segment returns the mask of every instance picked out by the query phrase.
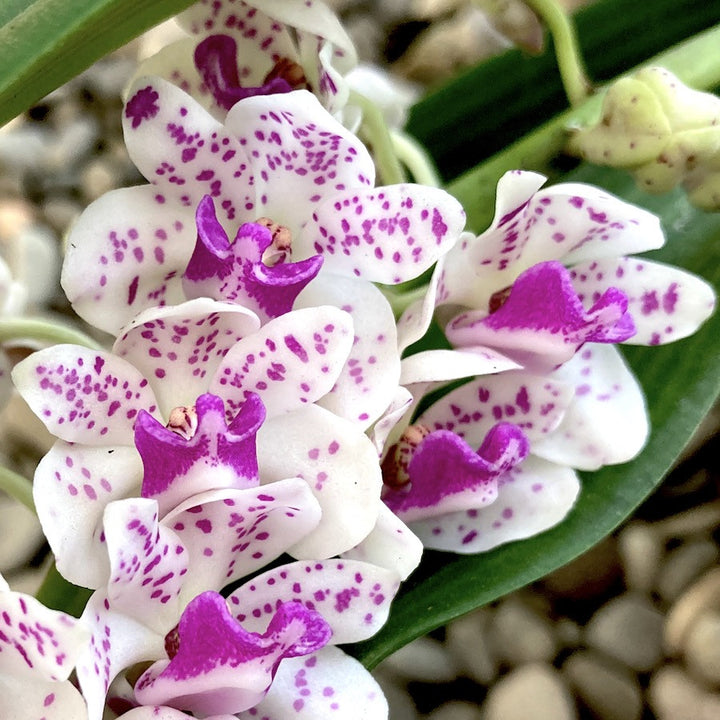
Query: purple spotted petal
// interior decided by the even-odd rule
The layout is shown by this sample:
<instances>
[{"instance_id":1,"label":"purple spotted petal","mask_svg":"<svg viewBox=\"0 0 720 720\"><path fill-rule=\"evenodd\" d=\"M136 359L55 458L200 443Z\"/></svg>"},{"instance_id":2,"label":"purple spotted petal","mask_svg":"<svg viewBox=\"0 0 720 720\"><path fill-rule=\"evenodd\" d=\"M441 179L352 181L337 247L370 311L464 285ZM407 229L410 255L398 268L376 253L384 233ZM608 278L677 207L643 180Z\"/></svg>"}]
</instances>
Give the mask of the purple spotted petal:
<instances>
[{"instance_id":1,"label":"purple spotted petal","mask_svg":"<svg viewBox=\"0 0 720 720\"><path fill-rule=\"evenodd\" d=\"M386 505L382 503L376 524L371 533L356 546L342 554L343 558L363 561L391 571L404 581L416 568L420 562L423 550L422 542L417 537Z\"/></svg>"},{"instance_id":2,"label":"purple spotted petal","mask_svg":"<svg viewBox=\"0 0 720 720\"><path fill-rule=\"evenodd\" d=\"M402 519L407 522L491 504L496 500L498 478L525 458L529 449L529 442L522 432L515 426L509 423L499 423L491 429L477 452L460 437L449 431L441 430L432 432L421 441L411 458L408 467L409 483L400 488L389 488L383 497L385 504Z\"/></svg>"},{"instance_id":3,"label":"purple spotted petal","mask_svg":"<svg viewBox=\"0 0 720 720\"><path fill-rule=\"evenodd\" d=\"M147 380L128 362L110 353L72 345L56 345L34 353L16 366L13 372L13 379L20 393L34 412L43 422L51 433L66 441L94 445L132 445L133 429L137 414L141 408L154 415L158 414L156 400Z\"/></svg>"},{"instance_id":4,"label":"purple spotted petal","mask_svg":"<svg viewBox=\"0 0 720 720\"><path fill-rule=\"evenodd\" d=\"M166 198L153 187L149 186L118 189L104 195L89 206L73 226L68 237L61 279L62 286L75 311L89 323L114 335L139 312L149 307L180 302L184 300L179 273L191 256L195 235L193 208L166 202Z\"/></svg>"},{"instance_id":5,"label":"purple spotted petal","mask_svg":"<svg viewBox=\"0 0 720 720\"><path fill-rule=\"evenodd\" d=\"M660 247L665 242L658 218L650 213L612 196L595 187L576 183L555 185L539 191L546 178L536 173L514 171L505 174L498 183L495 218L490 228L477 238L466 238L448 253L438 302L459 304L475 308L486 308L492 295L510 285L521 272L542 261L561 260L566 263L624 255Z\"/></svg>"},{"instance_id":6,"label":"purple spotted petal","mask_svg":"<svg viewBox=\"0 0 720 720\"><path fill-rule=\"evenodd\" d=\"M76 619L64 613L49 609L31 596L23 593L13 592L8 589L0 589L0 673L4 676L37 681L62 681L68 678L78 657L88 642L88 634Z\"/></svg>"},{"instance_id":7,"label":"purple spotted petal","mask_svg":"<svg viewBox=\"0 0 720 720\"><path fill-rule=\"evenodd\" d=\"M263 698L282 658L307 655L324 646L330 637L330 630L322 618L299 603L283 603L278 607L264 634L247 632L232 616L223 597L213 592L206 592L196 597L184 611L178 627L179 647L177 654L168 661L160 661L142 675L135 686L136 698L143 703L169 703L203 715L240 712L254 706Z\"/></svg>"},{"instance_id":8,"label":"purple spotted petal","mask_svg":"<svg viewBox=\"0 0 720 720\"><path fill-rule=\"evenodd\" d=\"M298 240L305 253L312 251L323 254L326 269L331 272L388 284L396 284L416 278L426 270L456 242L465 224L465 214L459 202L443 190L410 184L377 188L373 190L357 188L350 192L329 197L317 207Z\"/></svg>"},{"instance_id":9,"label":"purple spotted petal","mask_svg":"<svg viewBox=\"0 0 720 720\"><path fill-rule=\"evenodd\" d=\"M253 312L241 307L204 298L199 298L178 305L148 309L137 316L122 330L113 347L113 352L129 362L147 377L156 395L161 413L166 417L174 407L192 405L196 397L206 391L211 377L230 349L240 340L253 334L259 327L259 320Z\"/></svg>"},{"instance_id":10,"label":"purple spotted petal","mask_svg":"<svg viewBox=\"0 0 720 720\"><path fill-rule=\"evenodd\" d=\"M239 715L240 720L288 720L316 720L320 718L341 717L345 720L388 720L388 705L380 687L369 672L356 660L335 647L329 646L307 658L288 659L281 663L272 685L265 699L254 708Z\"/></svg>"},{"instance_id":11,"label":"purple spotted petal","mask_svg":"<svg viewBox=\"0 0 720 720\"><path fill-rule=\"evenodd\" d=\"M195 47L194 56L195 65L205 84L213 96L217 105L227 111L237 102L245 98L260 95L289 92L293 89L288 82L282 78L273 78L259 86L241 86L237 64L237 44L234 38L228 35L219 34L206 37Z\"/></svg>"},{"instance_id":12,"label":"purple spotted petal","mask_svg":"<svg viewBox=\"0 0 720 720\"><path fill-rule=\"evenodd\" d=\"M400 586L397 573L360 561L343 559L318 562L297 562L284 565L259 575L234 592L227 598L234 616L247 629L257 632L264 628L275 610L285 602L292 601L301 603L311 610L318 612L327 623L332 632L331 643L335 645L361 641L374 635L385 623L392 599Z\"/></svg>"},{"instance_id":13,"label":"purple spotted petal","mask_svg":"<svg viewBox=\"0 0 720 720\"><path fill-rule=\"evenodd\" d=\"M579 480L571 468L550 463L530 455L526 460L503 477L499 483L498 496L494 503L486 507L457 512L412 523L411 528L421 539L426 548L463 553L484 552L507 542L533 536L558 524L569 512L580 490Z\"/></svg>"},{"instance_id":14,"label":"purple spotted petal","mask_svg":"<svg viewBox=\"0 0 720 720\"><path fill-rule=\"evenodd\" d=\"M533 444L533 453L552 461L583 470L594 470L604 465L626 462L639 453L646 441L650 429L642 390L616 348L600 345L587 345L571 360L551 375L552 380L558 380L575 387L575 396L556 430Z\"/></svg>"},{"instance_id":15,"label":"purple spotted petal","mask_svg":"<svg viewBox=\"0 0 720 720\"><path fill-rule=\"evenodd\" d=\"M225 400L227 412L235 413L249 392L257 393L265 405L269 416L287 412L315 401L330 391L342 369L352 345L353 337L351 317L345 312L331 306L324 306L293 311L271 321L254 334L236 343L221 362L209 386L209 391Z\"/></svg>"},{"instance_id":16,"label":"purple spotted petal","mask_svg":"<svg viewBox=\"0 0 720 720\"><path fill-rule=\"evenodd\" d=\"M175 625L179 611L179 598L184 576L188 569L188 554L183 544L175 533L158 522L158 505L153 499L131 498L110 503L106 509L104 519L105 530L111 569L107 592L109 602L114 611L124 614L163 635Z\"/></svg>"},{"instance_id":17,"label":"purple spotted petal","mask_svg":"<svg viewBox=\"0 0 720 720\"><path fill-rule=\"evenodd\" d=\"M153 705L145 706L134 708L122 715L123 720L193 720L194 717L172 707ZM206 718L206 720L237 720L237 715L221 714Z\"/></svg>"},{"instance_id":18,"label":"purple spotted petal","mask_svg":"<svg viewBox=\"0 0 720 720\"><path fill-rule=\"evenodd\" d=\"M299 232L316 206L324 200L340 193L353 194L374 185L375 170L371 157L360 141L324 110L316 98L307 91L295 91L288 94L249 98L233 107L226 118L226 127L241 143L252 149L252 163L258 200L254 216L265 216L290 229L299 260L319 252L311 245L302 241Z\"/></svg>"},{"instance_id":19,"label":"purple spotted petal","mask_svg":"<svg viewBox=\"0 0 720 720\"><path fill-rule=\"evenodd\" d=\"M220 209L222 222L238 222L250 212L257 212L252 176L246 151L240 142L189 96L173 85L157 77L151 78L139 78L130 89L123 116L125 140L131 158L140 171L156 188L156 194L162 196L164 203L189 209L190 217L203 197L208 194L215 199Z\"/></svg>"},{"instance_id":20,"label":"purple spotted petal","mask_svg":"<svg viewBox=\"0 0 720 720\"><path fill-rule=\"evenodd\" d=\"M395 319L389 303L382 293L368 281L321 273L300 295L296 304L297 308L325 305L335 305L351 315L354 334L352 349L340 374L330 392L318 401L320 405L340 416L356 422L364 428L373 423L387 406L387 398L397 389L400 373L400 356L397 346Z\"/></svg>"},{"instance_id":21,"label":"purple spotted petal","mask_svg":"<svg viewBox=\"0 0 720 720\"><path fill-rule=\"evenodd\" d=\"M456 317L447 325L446 334L451 343L460 346L484 344L497 349L531 370L547 371L570 359L585 342L608 343L622 342L632 336L635 330L631 315L627 311L627 298L621 291L609 286L587 311L573 288L569 272L557 262L545 262L532 267L517 278L507 298L500 308L489 314L485 311L466 312Z\"/></svg>"},{"instance_id":22,"label":"purple spotted petal","mask_svg":"<svg viewBox=\"0 0 720 720\"><path fill-rule=\"evenodd\" d=\"M276 480L295 476L304 478L322 508L322 519L317 528L289 550L290 554L300 559L322 559L336 555L357 545L374 527L380 507L381 477L377 454L371 442L358 426L317 406L312 405L296 412L269 418L258 433L258 459L263 487Z\"/></svg>"},{"instance_id":23,"label":"purple spotted petal","mask_svg":"<svg viewBox=\"0 0 720 720\"><path fill-rule=\"evenodd\" d=\"M448 430L457 434L473 447L478 447L493 425L499 422L509 422L519 427L533 444L556 429L575 394L573 384L520 371L511 371L477 378L446 394L419 416L416 422L432 430Z\"/></svg>"},{"instance_id":24,"label":"purple spotted petal","mask_svg":"<svg viewBox=\"0 0 720 720\"><path fill-rule=\"evenodd\" d=\"M86 447L58 441L39 463L34 479L33 488L36 509L46 537L54 554L57 569L69 581L82 587L97 588L105 584L110 574L102 522L105 508L109 502L137 494L142 477L142 465L136 449L127 447Z\"/></svg>"},{"instance_id":25,"label":"purple spotted petal","mask_svg":"<svg viewBox=\"0 0 720 720\"><path fill-rule=\"evenodd\" d=\"M77 662L77 675L80 686L88 707L88 720L103 720L106 695L111 682L121 671L139 662L151 661L165 656L164 645L164 636L158 634L128 616L114 611L111 607L105 591L99 590L92 595L85 608L81 620L91 633L90 645Z\"/></svg>"},{"instance_id":26,"label":"purple spotted petal","mask_svg":"<svg viewBox=\"0 0 720 720\"><path fill-rule=\"evenodd\" d=\"M257 396L251 394L228 426L222 401L209 393L198 397L194 405L198 423L192 436L188 438L164 426L146 413L141 413L135 428L135 444L142 458L144 470L141 496L157 500L161 517L191 496L211 489L255 487L258 483L255 436L265 417L264 407Z\"/></svg>"},{"instance_id":27,"label":"purple spotted petal","mask_svg":"<svg viewBox=\"0 0 720 720\"><path fill-rule=\"evenodd\" d=\"M582 301L594 301L609 283L626 294L628 301L628 310L632 316L638 332L626 341L630 344L654 345L667 343L686 337L694 332L713 312L715 304L715 294L711 286L696 276L676 268L658 263L631 258L613 258L604 260L581 263L571 268L571 279Z\"/></svg>"},{"instance_id":28,"label":"purple spotted petal","mask_svg":"<svg viewBox=\"0 0 720 720\"><path fill-rule=\"evenodd\" d=\"M238 579L256 571L275 559L317 526L321 517L320 509L306 483L298 478L288 478L258 488L219 490L200 494L186 501L164 518L163 522L171 527L187 548L190 568L183 590L183 598L187 599L208 588L219 589Z\"/></svg>"},{"instance_id":29,"label":"purple spotted petal","mask_svg":"<svg viewBox=\"0 0 720 720\"><path fill-rule=\"evenodd\" d=\"M85 702L80 693L71 681L58 682L42 680L38 678L22 679L3 674L0 678L0 718L40 718L44 720L86 720L87 714ZM17 715L19 709L22 715Z\"/></svg>"},{"instance_id":30,"label":"purple spotted petal","mask_svg":"<svg viewBox=\"0 0 720 720\"><path fill-rule=\"evenodd\" d=\"M198 238L194 253L183 276L183 286L188 297L204 296L239 304L256 312L264 322L290 311L298 294L318 273L323 261L322 256L314 256L296 263L282 262L269 266L262 261L263 254L273 241L269 229L256 223L245 223L238 230L236 238L231 245L223 228L217 221L212 199L207 195L198 206L196 216Z\"/></svg>"}]
</instances>

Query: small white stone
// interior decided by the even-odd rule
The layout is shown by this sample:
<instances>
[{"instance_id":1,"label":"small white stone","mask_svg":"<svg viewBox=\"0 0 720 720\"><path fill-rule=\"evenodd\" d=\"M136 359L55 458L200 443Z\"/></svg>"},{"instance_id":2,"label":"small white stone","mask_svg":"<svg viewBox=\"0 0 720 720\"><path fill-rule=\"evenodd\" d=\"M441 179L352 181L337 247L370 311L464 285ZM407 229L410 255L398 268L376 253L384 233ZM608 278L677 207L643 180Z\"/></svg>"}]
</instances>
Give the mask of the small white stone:
<instances>
[{"instance_id":1,"label":"small white stone","mask_svg":"<svg viewBox=\"0 0 720 720\"><path fill-rule=\"evenodd\" d=\"M685 659L689 670L694 676L707 683L716 686L720 685L720 609L702 612L692 626L685 640Z\"/></svg>"},{"instance_id":2,"label":"small white stone","mask_svg":"<svg viewBox=\"0 0 720 720\"><path fill-rule=\"evenodd\" d=\"M679 597L681 593L707 569L716 564L720 553L716 544L709 540L700 540L684 543L670 553L663 564L658 580L657 587L658 592L665 601L671 603Z\"/></svg>"},{"instance_id":3,"label":"small white stone","mask_svg":"<svg viewBox=\"0 0 720 720\"><path fill-rule=\"evenodd\" d=\"M81 186L83 194L86 200L90 202L98 198L102 195L117 187L117 179L120 173L118 169L113 166L113 164L103 157L90 161L87 166L83 169L81 176Z\"/></svg>"},{"instance_id":4,"label":"small white stone","mask_svg":"<svg viewBox=\"0 0 720 720\"><path fill-rule=\"evenodd\" d=\"M720 698L717 694L708 692L690 679L678 666L668 665L657 671L652 677L648 692L649 702L658 720L717 720L720 716Z\"/></svg>"},{"instance_id":5,"label":"small white stone","mask_svg":"<svg viewBox=\"0 0 720 720\"><path fill-rule=\"evenodd\" d=\"M405 685L404 681L400 682L396 677L383 671L382 666L373 672L374 677L382 689L389 706L389 717L395 720L419 720L419 714L415 706L414 700L409 694Z\"/></svg>"},{"instance_id":6,"label":"small white stone","mask_svg":"<svg viewBox=\"0 0 720 720\"><path fill-rule=\"evenodd\" d=\"M689 588L683 594L675 603L666 617L664 632L664 641L666 652L670 655L678 655L682 650L686 638L693 625L704 610L710 610L720 607L720 568L714 568L706 573Z\"/></svg>"},{"instance_id":7,"label":"small white stone","mask_svg":"<svg viewBox=\"0 0 720 720\"><path fill-rule=\"evenodd\" d=\"M447 650L441 642L428 637L420 637L400 649L384 660L380 667L384 672L409 681L434 682L446 682L455 679L457 674L455 665Z\"/></svg>"},{"instance_id":8,"label":"small white stone","mask_svg":"<svg viewBox=\"0 0 720 720\"><path fill-rule=\"evenodd\" d=\"M519 667L499 680L490 690L483 708L483 716L484 720L554 720L575 720L577 716L576 707L560 674L550 666L534 663Z\"/></svg>"},{"instance_id":9,"label":"small white stone","mask_svg":"<svg viewBox=\"0 0 720 720\"><path fill-rule=\"evenodd\" d=\"M639 672L649 671L658 664L662 656L662 639L663 617L645 597L628 593L615 598L599 609L590 620L586 628L586 641L589 646L606 654Z\"/></svg>"},{"instance_id":10,"label":"small white stone","mask_svg":"<svg viewBox=\"0 0 720 720\"><path fill-rule=\"evenodd\" d=\"M488 640L488 631L493 615L490 610L483 608L453 621L447 626L445 643L447 648L457 665L458 672L484 685L489 684L495 677L497 673L497 663L492 653Z\"/></svg>"},{"instance_id":11,"label":"small white stone","mask_svg":"<svg viewBox=\"0 0 720 720\"><path fill-rule=\"evenodd\" d=\"M635 675L622 668L614 666L591 652L581 651L571 655L563 666L563 671L577 691L578 695L599 720L638 720L642 713L642 696L640 687Z\"/></svg>"},{"instance_id":12,"label":"small white stone","mask_svg":"<svg viewBox=\"0 0 720 720\"><path fill-rule=\"evenodd\" d=\"M635 521L630 523L618 534L618 549L624 570L626 584L629 589L648 594L654 586L664 549L662 540L649 523Z\"/></svg>"},{"instance_id":13,"label":"small white stone","mask_svg":"<svg viewBox=\"0 0 720 720\"><path fill-rule=\"evenodd\" d=\"M497 610L490 631L491 646L496 656L512 665L517 665L529 662L550 662L557 654L558 644L551 625L548 621L531 610L516 598L511 598L501 603Z\"/></svg>"}]
</instances>

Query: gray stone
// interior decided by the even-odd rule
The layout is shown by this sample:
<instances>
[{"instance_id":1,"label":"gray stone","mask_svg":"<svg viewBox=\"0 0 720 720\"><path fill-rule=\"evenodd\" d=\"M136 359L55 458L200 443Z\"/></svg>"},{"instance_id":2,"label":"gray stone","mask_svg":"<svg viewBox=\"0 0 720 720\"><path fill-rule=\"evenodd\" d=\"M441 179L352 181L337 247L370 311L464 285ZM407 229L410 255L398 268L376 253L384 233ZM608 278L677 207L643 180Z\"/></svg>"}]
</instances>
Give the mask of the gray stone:
<instances>
[{"instance_id":1,"label":"gray stone","mask_svg":"<svg viewBox=\"0 0 720 720\"><path fill-rule=\"evenodd\" d=\"M494 655L514 666L528 662L549 662L557 655L558 644L551 625L544 617L539 616L515 598L510 598L502 603L497 609L490 630L490 640Z\"/></svg>"},{"instance_id":2,"label":"gray stone","mask_svg":"<svg viewBox=\"0 0 720 720\"><path fill-rule=\"evenodd\" d=\"M638 720L642 713L642 696L639 684L635 676L626 670L605 661L591 652L581 651L571 655L562 667L563 671L581 699L599 720Z\"/></svg>"},{"instance_id":3,"label":"gray stone","mask_svg":"<svg viewBox=\"0 0 720 720\"><path fill-rule=\"evenodd\" d=\"M585 638L588 646L602 652L639 672L649 671L658 664L662 656L662 639L663 617L645 597L628 593L615 598L599 609L590 620L586 628Z\"/></svg>"},{"instance_id":4,"label":"gray stone","mask_svg":"<svg viewBox=\"0 0 720 720\"><path fill-rule=\"evenodd\" d=\"M457 675L455 664L444 645L438 641L428 637L420 637L410 643L394 653L383 661L381 667L384 672L409 681L438 682L452 681Z\"/></svg>"},{"instance_id":5,"label":"gray stone","mask_svg":"<svg viewBox=\"0 0 720 720\"><path fill-rule=\"evenodd\" d=\"M720 716L720 696L708 692L689 678L679 666L673 665L668 665L657 671L651 679L648 694L649 702L658 720L717 720Z\"/></svg>"},{"instance_id":6,"label":"gray stone","mask_svg":"<svg viewBox=\"0 0 720 720\"><path fill-rule=\"evenodd\" d=\"M419 714L416 708L413 700L406 689L404 681L400 682L391 674L383 672L382 668L378 668L372 674L382 689L389 706L389 717L395 720L419 720Z\"/></svg>"},{"instance_id":7,"label":"gray stone","mask_svg":"<svg viewBox=\"0 0 720 720\"><path fill-rule=\"evenodd\" d=\"M494 613L487 609L480 609L451 622L447 627L446 636L446 646L456 664L459 673L467 676L481 684L489 684L495 677L497 673L497 663L492 653L488 640L488 631Z\"/></svg>"},{"instance_id":8,"label":"gray stone","mask_svg":"<svg viewBox=\"0 0 720 720\"><path fill-rule=\"evenodd\" d=\"M526 720L530 717L534 720L576 720L577 710L560 673L545 664L533 663L518 668L502 678L491 688L483 707L483 720Z\"/></svg>"},{"instance_id":9,"label":"gray stone","mask_svg":"<svg viewBox=\"0 0 720 720\"><path fill-rule=\"evenodd\" d=\"M663 599L671 603L680 596L682 592L706 570L717 563L720 553L716 544L710 540L700 540L685 543L670 553L663 564L657 583L657 591Z\"/></svg>"}]
</instances>

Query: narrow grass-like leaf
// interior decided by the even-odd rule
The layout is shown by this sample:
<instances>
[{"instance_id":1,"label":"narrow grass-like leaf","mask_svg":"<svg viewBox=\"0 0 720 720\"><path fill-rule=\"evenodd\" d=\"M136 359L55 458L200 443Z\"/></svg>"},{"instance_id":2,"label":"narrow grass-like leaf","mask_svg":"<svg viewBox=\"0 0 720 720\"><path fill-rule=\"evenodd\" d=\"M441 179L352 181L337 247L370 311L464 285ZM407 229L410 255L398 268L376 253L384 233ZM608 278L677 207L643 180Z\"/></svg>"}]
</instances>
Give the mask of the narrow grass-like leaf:
<instances>
[{"instance_id":1,"label":"narrow grass-like leaf","mask_svg":"<svg viewBox=\"0 0 720 720\"><path fill-rule=\"evenodd\" d=\"M5 123L60 85L81 72L93 62L132 39L145 30L188 7L193 0L1 0L0 5L0 125Z\"/></svg>"},{"instance_id":2,"label":"narrow grass-like leaf","mask_svg":"<svg viewBox=\"0 0 720 720\"><path fill-rule=\"evenodd\" d=\"M379 635L347 649L369 667L414 638L551 572L593 546L621 523L661 482L720 392L720 314L715 314L695 336L670 345L652 348L628 347L624 353L646 392L653 431L644 452L632 462L584 474L581 498L564 523L541 535L470 557L429 551L393 604L389 621ZM668 240L666 247L647 256L681 266L704 276L720 290L720 215L703 213L690 206L681 190L662 197L650 197L637 190L627 174L585 165L565 179L596 184L661 215Z\"/></svg>"}]
</instances>

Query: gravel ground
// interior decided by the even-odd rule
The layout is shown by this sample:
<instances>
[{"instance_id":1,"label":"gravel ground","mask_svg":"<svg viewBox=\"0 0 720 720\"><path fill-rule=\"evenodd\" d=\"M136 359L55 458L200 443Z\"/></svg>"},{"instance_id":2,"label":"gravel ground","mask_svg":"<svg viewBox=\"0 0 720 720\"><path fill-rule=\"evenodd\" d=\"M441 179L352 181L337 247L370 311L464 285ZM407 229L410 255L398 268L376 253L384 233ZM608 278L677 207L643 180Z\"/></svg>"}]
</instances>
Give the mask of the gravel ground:
<instances>
[{"instance_id":1,"label":"gravel ground","mask_svg":"<svg viewBox=\"0 0 720 720\"><path fill-rule=\"evenodd\" d=\"M601 720L708 720L720 718L720 525L718 412L708 418L689 453L658 492L617 533L577 561L532 586L465 617L403 649L382 664L377 673L390 700L393 720L476 720L521 720L532 714L534 720L596 719ZM0 250L14 268L30 266L39 252L47 259L37 271L33 301L43 313L68 312L56 279L60 238L85 205L110 189L143 182L124 151L120 130L121 90L131 73L138 52L148 54L169 31L160 31L102 61L0 131ZM448 0L399 0L389 3L335 0L364 59L387 63L406 78L432 85L509 43L473 3ZM0 496L0 568L14 589L33 593L49 560L40 529L30 512ZM16 398L1 416L0 459L29 476L38 457L47 450L52 440ZM537 41L537 31L517 3L501 29L530 46Z\"/></svg>"}]
</instances>

